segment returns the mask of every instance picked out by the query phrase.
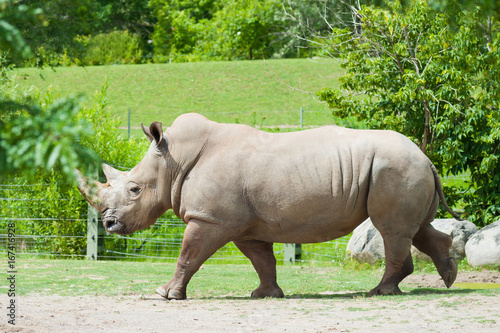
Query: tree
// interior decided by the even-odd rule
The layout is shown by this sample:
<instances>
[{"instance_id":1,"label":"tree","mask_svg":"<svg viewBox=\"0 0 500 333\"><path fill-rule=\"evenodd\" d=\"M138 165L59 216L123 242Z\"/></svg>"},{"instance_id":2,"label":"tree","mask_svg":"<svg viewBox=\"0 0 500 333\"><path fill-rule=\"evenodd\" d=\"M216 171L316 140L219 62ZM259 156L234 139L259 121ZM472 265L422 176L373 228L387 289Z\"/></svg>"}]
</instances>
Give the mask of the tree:
<instances>
[{"instance_id":1,"label":"tree","mask_svg":"<svg viewBox=\"0 0 500 333\"><path fill-rule=\"evenodd\" d=\"M155 27L152 39L154 46L155 57L161 62L176 56L182 57L191 54L197 42L203 35L203 29L204 21L212 19L213 13L219 8L216 0L176 0L172 1L162 0L151 0L150 4L157 19L157 23Z\"/></svg>"},{"instance_id":2,"label":"tree","mask_svg":"<svg viewBox=\"0 0 500 333\"><path fill-rule=\"evenodd\" d=\"M500 3L496 0L483 0L479 1L475 0L462 0L458 1L454 0L430 0L429 4L431 8L442 13L449 12L455 12L457 9L462 10L474 10L480 8L483 14L484 15L489 16L500 15ZM412 3L409 1L401 0L402 3ZM449 17L453 22L454 18Z\"/></svg>"},{"instance_id":3,"label":"tree","mask_svg":"<svg viewBox=\"0 0 500 333\"><path fill-rule=\"evenodd\" d=\"M35 54L36 60L30 62L29 65L42 66L46 65L53 66L60 65L60 58L65 56L70 59L82 59L86 50L85 40L92 36L111 33L117 31L124 31L140 37L142 45L149 46L147 42L151 37L155 20L153 12L149 6L149 0L25 0L21 2L27 7L36 8L43 13L44 21L43 25L12 15L12 23L19 28L28 44ZM11 59L18 64L18 59ZM10 6L15 10L16 6Z\"/></svg>"},{"instance_id":4,"label":"tree","mask_svg":"<svg viewBox=\"0 0 500 333\"><path fill-rule=\"evenodd\" d=\"M16 5L14 0L2 0L0 3L0 50L3 52L11 53L22 58L26 58L32 55L31 50L19 30L13 22L20 21L26 22L29 24L47 24L44 19L42 9L37 9L33 10L25 5Z\"/></svg>"},{"instance_id":5,"label":"tree","mask_svg":"<svg viewBox=\"0 0 500 333\"><path fill-rule=\"evenodd\" d=\"M153 40L156 59L160 62L170 60L178 61L227 60L251 59L274 56L277 46L274 42L277 40L276 35L283 28L276 16L281 7L279 0L250 1L202 0L178 0L174 1L158 0L152 0L151 5L158 20L153 36Z\"/></svg>"},{"instance_id":6,"label":"tree","mask_svg":"<svg viewBox=\"0 0 500 333\"><path fill-rule=\"evenodd\" d=\"M278 1L272 0L264 1L224 1L221 9L214 13L213 18L209 21L205 21L206 24L204 29L205 35L202 42L198 44L195 48L194 52L200 54L211 54L211 58L215 60L222 60L257 59L268 58L272 56L274 52L273 44L275 38L274 34L280 30L275 18L276 14L280 9Z\"/></svg>"},{"instance_id":7,"label":"tree","mask_svg":"<svg viewBox=\"0 0 500 333\"><path fill-rule=\"evenodd\" d=\"M46 1L38 0L25 0L19 5L10 5L6 10L10 15L10 19L13 25L17 27L21 31L26 43L32 50L36 58L36 66L50 65L54 62L52 58L57 58L57 54L62 54L66 52L75 57L83 52L81 45L74 37L78 35L88 35L96 28L97 16L99 12L100 4L94 0L50 0ZM12 15L21 8L37 8L38 13L43 13L43 24L36 24L30 15ZM13 63L21 64L26 58L19 59L14 57L12 59ZM13 4L21 2L19 1L7 1Z\"/></svg>"},{"instance_id":8,"label":"tree","mask_svg":"<svg viewBox=\"0 0 500 333\"><path fill-rule=\"evenodd\" d=\"M298 55L302 57L317 55L317 50L324 51L324 41L323 37L329 33L333 27L339 28L348 27L352 29L356 26L357 17L351 12L350 1L338 0L286 0L282 2L282 10L277 13L279 19L283 22L284 28L278 34L282 44L279 53L291 57ZM357 5L365 5L371 3L371 0L358 0Z\"/></svg>"},{"instance_id":9,"label":"tree","mask_svg":"<svg viewBox=\"0 0 500 333\"><path fill-rule=\"evenodd\" d=\"M101 9L97 19L99 23L98 32L106 33L116 30L125 30L137 35L141 36L142 40L146 41L151 38L156 21L152 10L149 6L150 0L97 0L100 4Z\"/></svg>"},{"instance_id":10,"label":"tree","mask_svg":"<svg viewBox=\"0 0 500 333\"><path fill-rule=\"evenodd\" d=\"M8 75L9 70L4 61L0 65L3 72L0 93L0 176L20 173L31 177L40 168L49 170L58 164L67 180L74 180L74 168L98 161L98 157L93 151L81 144L82 138L88 137L92 132L92 126L84 120L76 117L80 109L81 98L71 97L54 100L46 100L42 105L38 105L31 99L15 94L16 87L9 89L10 80ZM8 50L12 56L25 58L31 54L31 50L19 31L13 24L9 23L10 19L42 20L42 12L38 10L32 10L25 6L19 5L17 1L2 1L0 9L0 40L4 42L3 51Z\"/></svg>"},{"instance_id":11,"label":"tree","mask_svg":"<svg viewBox=\"0 0 500 333\"><path fill-rule=\"evenodd\" d=\"M489 224L500 212L500 112L500 39L495 28L499 25L493 18L483 16L479 8L467 11L458 10L453 13L456 24L454 30L449 27L450 18L447 13L436 14L423 0L412 1L403 12L399 3L386 3L387 9L367 7L350 7L359 24L353 29L334 29L324 42L330 47L329 52L336 54L342 59L346 74L340 78L341 86L340 90L324 89L317 94L334 109L333 114L343 117L354 115L370 124L371 128L387 128L396 130L410 137L431 159L441 172L445 171L455 175L470 172L471 182L462 193L455 193L453 199L463 199L467 216L479 225Z\"/></svg>"}]
</instances>

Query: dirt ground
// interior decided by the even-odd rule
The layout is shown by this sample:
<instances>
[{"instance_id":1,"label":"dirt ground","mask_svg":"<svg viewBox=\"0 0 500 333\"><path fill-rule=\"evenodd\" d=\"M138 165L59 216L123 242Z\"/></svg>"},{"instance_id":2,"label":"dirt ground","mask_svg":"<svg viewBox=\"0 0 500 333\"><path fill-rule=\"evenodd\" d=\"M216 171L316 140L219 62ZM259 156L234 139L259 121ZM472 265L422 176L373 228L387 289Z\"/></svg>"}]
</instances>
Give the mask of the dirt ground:
<instances>
[{"instance_id":1,"label":"dirt ground","mask_svg":"<svg viewBox=\"0 0 500 333\"><path fill-rule=\"evenodd\" d=\"M367 298L361 293L343 292L337 293L325 292L313 297L290 296L283 299L268 299L256 300L240 297L222 297L205 299L190 299L183 301L167 301L156 295L129 295L116 297L96 296L77 296L73 297L51 296L18 296L16 326L8 325L4 313L0 328L0 332L31 332L35 333L80 332L238 332L409 332L500 332L500 297L480 295L475 290L458 288L431 290L425 288L443 288L443 284L436 275L413 275L404 280L403 286L420 287L401 297L383 297ZM500 272L468 272L459 274L456 283L500 283ZM0 295L4 312L8 295Z\"/></svg>"}]
</instances>

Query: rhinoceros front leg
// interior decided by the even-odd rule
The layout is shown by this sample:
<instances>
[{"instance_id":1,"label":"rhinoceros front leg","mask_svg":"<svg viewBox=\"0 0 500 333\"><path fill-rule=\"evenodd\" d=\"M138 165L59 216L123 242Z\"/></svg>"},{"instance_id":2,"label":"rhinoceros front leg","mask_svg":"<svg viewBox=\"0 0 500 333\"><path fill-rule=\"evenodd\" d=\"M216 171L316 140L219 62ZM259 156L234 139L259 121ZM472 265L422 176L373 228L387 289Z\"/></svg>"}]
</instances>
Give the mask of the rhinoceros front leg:
<instances>
[{"instance_id":1,"label":"rhinoceros front leg","mask_svg":"<svg viewBox=\"0 0 500 333\"><path fill-rule=\"evenodd\" d=\"M186 227L183 239L181 253L179 257L174 275L168 283L157 288L156 292L165 298L170 299L186 299L186 288L191 278L205 261L220 248L225 245L229 241L231 237L225 229L218 225L195 220L191 220Z\"/></svg>"},{"instance_id":2,"label":"rhinoceros front leg","mask_svg":"<svg viewBox=\"0 0 500 333\"><path fill-rule=\"evenodd\" d=\"M235 244L245 256L249 258L257 272L260 280L260 284L258 288L252 292L251 297L259 298L270 297L284 297L284 293L277 283L276 264L276 260L273 251L273 243L258 241L234 241Z\"/></svg>"}]
</instances>

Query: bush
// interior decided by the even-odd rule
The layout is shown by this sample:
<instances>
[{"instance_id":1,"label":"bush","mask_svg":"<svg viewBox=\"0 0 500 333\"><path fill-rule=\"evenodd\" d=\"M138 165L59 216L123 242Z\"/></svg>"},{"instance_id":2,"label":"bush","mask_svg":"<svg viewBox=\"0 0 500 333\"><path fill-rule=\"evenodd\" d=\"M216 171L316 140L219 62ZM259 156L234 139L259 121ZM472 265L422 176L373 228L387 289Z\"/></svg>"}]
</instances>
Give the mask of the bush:
<instances>
[{"instance_id":1,"label":"bush","mask_svg":"<svg viewBox=\"0 0 500 333\"><path fill-rule=\"evenodd\" d=\"M70 255L86 255L86 223L79 220L85 218L87 211L87 205L82 200L81 195L73 185L65 182L61 172L54 171L37 174L34 184L21 177L2 181L2 196L11 202L0 209L0 216L15 219L17 240L19 251L33 253L46 253Z\"/></svg>"},{"instance_id":2,"label":"bush","mask_svg":"<svg viewBox=\"0 0 500 333\"><path fill-rule=\"evenodd\" d=\"M123 64L135 64L144 63L144 51L143 44L139 36L132 34L126 31L115 31L108 33L99 34L94 36L79 36L74 39L74 42L60 53L42 46L36 49L35 56L28 59L24 62L24 66L29 67L37 67L50 66L54 67L63 66L79 66L100 65Z\"/></svg>"},{"instance_id":3,"label":"bush","mask_svg":"<svg viewBox=\"0 0 500 333\"><path fill-rule=\"evenodd\" d=\"M62 172L64 166L59 163L50 171L38 171L29 181L22 175L14 175L0 180L3 185L0 189L3 198L7 198L9 204L0 206L0 217L22 219L26 220L16 224L16 233L20 239L26 238L18 242L22 250L29 248L29 252L39 252L69 255L84 255L86 251L86 229L87 225L85 221L88 207L86 202L73 183L68 183ZM132 167L143 157L148 144L139 144L138 140L127 140L121 137L118 128L119 121L106 107L107 103L106 99L107 83L93 98L93 104L89 107L83 107L77 115L76 120L85 119L92 124L94 135L87 137L82 137L80 144L96 152L102 159L108 163L125 167ZM49 108L60 100L57 93L49 90L45 97L33 96L34 100L43 108Z\"/></svg>"},{"instance_id":4,"label":"bush","mask_svg":"<svg viewBox=\"0 0 500 333\"><path fill-rule=\"evenodd\" d=\"M86 47L86 51L82 61L82 65L99 65L122 64L134 64L143 63L143 46L141 40L138 36L134 35L125 30L126 31L115 31L86 38L84 38L84 44Z\"/></svg>"},{"instance_id":5,"label":"bush","mask_svg":"<svg viewBox=\"0 0 500 333\"><path fill-rule=\"evenodd\" d=\"M156 62L172 61L177 62L219 60L236 60L269 58L275 53L276 45L274 36L280 28L277 24L276 14L282 8L280 2L276 0L254 1L206 1L201 4L197 2L153 0L149 3L158 18L152 37Z\"/></svg>"},{"instance_id":6,"label":"bush","mask_svg":"<svg viewBox=\"0 0 500 333\"><path fill-rule=\"evenodd\" d=\"M36 67L40 68L46 66L54 67L65 66L73 66L81 64L81 60L83 52L83 45L78 47L74 47L70 49L65 48L62 54L43 46L38 47L34 53L34 56L24 61L22 64L23 67Z\"/></svg>"}]
</instances>

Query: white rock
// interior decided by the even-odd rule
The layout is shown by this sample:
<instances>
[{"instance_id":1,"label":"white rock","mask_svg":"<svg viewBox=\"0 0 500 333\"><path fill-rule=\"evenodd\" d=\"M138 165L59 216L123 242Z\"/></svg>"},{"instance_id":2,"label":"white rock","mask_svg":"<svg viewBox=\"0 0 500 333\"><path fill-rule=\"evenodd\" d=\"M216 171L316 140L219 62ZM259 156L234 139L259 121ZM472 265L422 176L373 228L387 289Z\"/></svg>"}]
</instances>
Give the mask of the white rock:
<instances>
[{"instance_id":1,"label":"white rock","mask_svg":"<svg viewBox=\"0 0 500 333\"><path fill-rule=\"evenodd\" d=\"M354 231L347 245L347 251L348 255L362 263L374 264L378 260L383 260L385 256L383 240L378 230L373 225L370 219L368 219L357 227Z\"/></svg>"},{"instance_id":2,"label":"white rock","mask_svg":"<svg viewBox=\"0 0 500 333\"><path fill-rule=\"evenodd\" d=\"M454 219L436 219L431 223L433 227L437 230L449 235L452 237L452 245L450 249L450 255L458 259L462 259L466 257L465 250L465 246L470 237L477 232L478 229L476 225L468 221L458 221ZM420 259L431 260L427 255L421 252L414 247L412 247L412 255L416 258Z\"/></svg>"},{"instance_id":3,"label":"white rock","mask_svg":"<svg viewBox=\"0 0 500 333\"><path fill-rule=\"evenodd\" d=\"M381 260L385 259L383 240L379 232L373 225L370 219L368 219L355 229L352 236L347 245L347 252L350 257L364 263L374 264L377 260ZM432 222L433 227L438 230L451 236L453 241L450 251L451 256L461 259L465 257L465 245L470 237L477 232L477 226L470 222L466 221L458 221L454 219L437 219ZM417 250L416 248L412 247L412 253L416 258L430 260L428 256Z\"/></svg>"},{"instance_id":4,"label":"white rock","mask_svg":"<svg viewBox=\"0 0 500 333\"><path fill-rule=\"evenodd\" d=\"M465 247L466 256L469 264L473 266L496 265L500 265L500 220L481 229L470 238Z\"/></svg>"}]
</instances>

